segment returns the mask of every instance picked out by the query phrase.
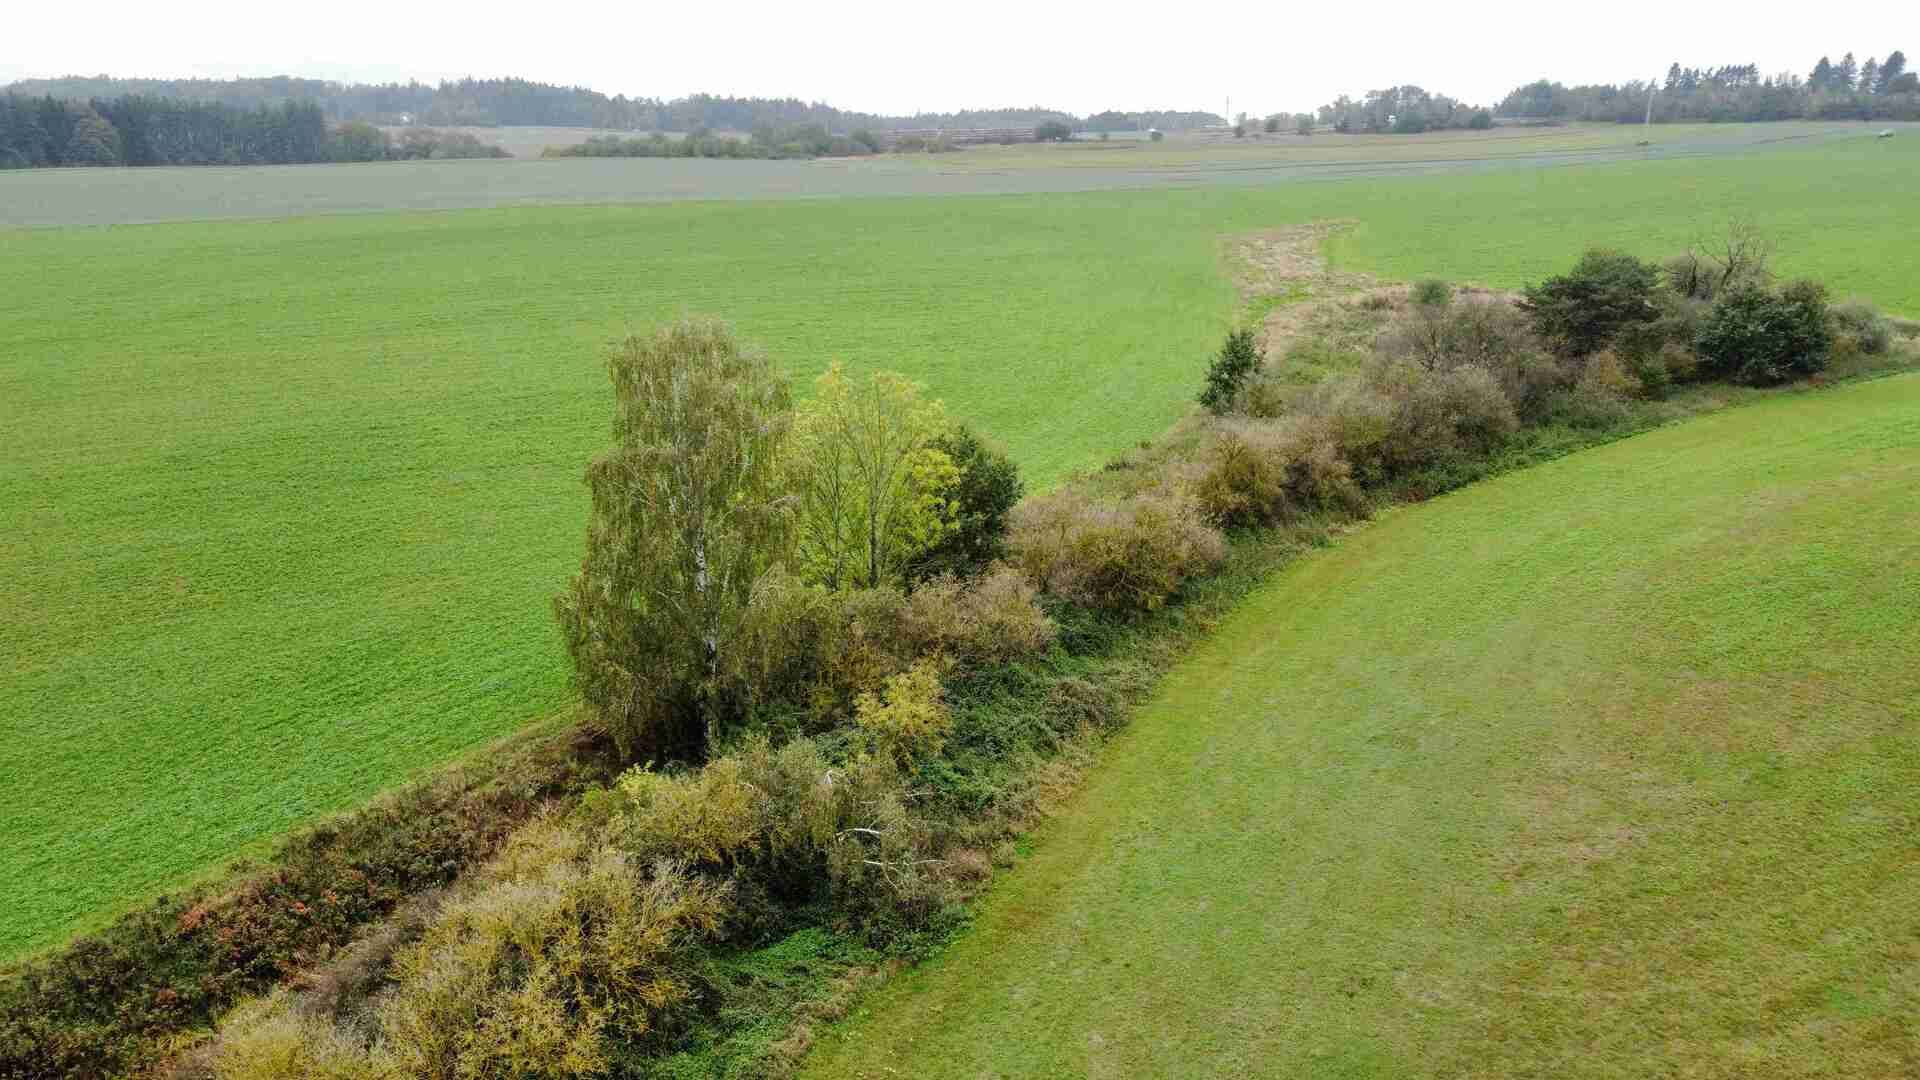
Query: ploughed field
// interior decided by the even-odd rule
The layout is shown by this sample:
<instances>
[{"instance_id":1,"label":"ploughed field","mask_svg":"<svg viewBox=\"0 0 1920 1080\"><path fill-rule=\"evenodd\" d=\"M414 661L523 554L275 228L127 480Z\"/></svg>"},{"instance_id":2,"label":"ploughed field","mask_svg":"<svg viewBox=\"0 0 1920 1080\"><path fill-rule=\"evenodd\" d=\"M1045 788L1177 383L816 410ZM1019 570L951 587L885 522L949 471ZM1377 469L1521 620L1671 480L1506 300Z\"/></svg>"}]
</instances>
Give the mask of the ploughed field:
<instances>
[{"instance_id":1,"label":"ploughed field","mask_svg":"<svg viewBox=\"0 0 1920 1080\"><path fill-rule=\"evenodd\" d=\"M809 1077L1338 1077L1911 1076L1920 1040L1920 643L1920 376L1907 375L1734 409L1514 474L1391 514L1281 573L1172 673L1021 866L992 887L973 928L937 959L902 975L817 1046Z\"/></svg>"},{"instance_id":2,"label":"ploughed field","mask_svg":"<svg viewBox=\"0 0 1920 1080\"><path fill-rule=\"evenodd\" d=\"M1438 274L1512 287L1562 267L1589 242L1663 256L1741 212L1777 237L1783 271L1814 275L1904 314L1920 313L1920 282L1909 271L1917 204L1908 196L1920 139L1873 140L1855 125L1774 125L1669 134L1718 151L1660 157L1629 149L1569 162L1309 183L1176 185L1178 170L1281 149L1200 145L1155 188L941 198L849 198L501 208L0 232L0 604L0 957L48 944L318 814L341 808L568 703L563 664L546 603L579 555L585 506L581 470L607 436L602 347L627 329L685 312L723 314L806 383L833 358L921 378L958 415L1005 442L1038 486L1160 431L1188 407L1203 364L1234 316L1235 292L1222 267L1223 237L1297 222L1351 219L1330 248L1337 266L1404 279ZM0 175L0 220L19 222L23 194L93 206L56 220L96 220L149 185L222 184L223 170L119 170ZM407 165L268 169L316 193L251 214L327 209L338 184L382 183L353 196L359 209L421 205ZM793 194L851 194L828 181L850 170L918 177L935 162L809 163ZM998 153L1022 184L1040 147L958 154L940 184L960 184ZM421 162L421 169L526 169L673 166L674 162ZM1082 187L1132 188L1072 155L1170 153L1150 145L1135 151L1058 148ZM1459 140L1408 141L1427 156L1475 155ZM1349 154L1412 154L1356 140ZM534 187L508 200L569 201ZM687 162L755 169L788 163Z\"/></svg>"}]
</instances>

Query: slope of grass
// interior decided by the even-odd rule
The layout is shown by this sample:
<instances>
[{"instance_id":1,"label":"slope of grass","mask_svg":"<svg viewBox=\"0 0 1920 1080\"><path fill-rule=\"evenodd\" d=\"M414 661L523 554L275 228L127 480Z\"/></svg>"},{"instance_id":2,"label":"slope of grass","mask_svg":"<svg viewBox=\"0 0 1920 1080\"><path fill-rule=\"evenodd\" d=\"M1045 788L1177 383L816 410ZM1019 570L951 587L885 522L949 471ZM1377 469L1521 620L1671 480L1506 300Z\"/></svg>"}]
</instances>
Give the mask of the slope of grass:
<instances>
[{"instance_id":1,"label":"slope of grass","mask_svg":"<svg viewBox=\"0 0 1920 1080\"><path fill-rule=\"evenodd\" d=\"M1863 140L1748 157L1327 184L991 197L517 209L0 233L0 605L0 948L0 957L46 943L315 814L342 807L564 703L563 670L545 605L579 551L584 497L577 477L606 436L601 347L628 327L687 311L724 313L806 381L835 357L923 378L961 416L1004 440L1038 485L1159 431L1181 413L1235 303L1218 265L1221 235L1332 216L1361 221L1334 242L1342 264L1399 277L1483 274L1506 286L1562 266L1589 241L1663 255L1735 208L1775 230L1787 271L1816 274L1902 311L1920 311L1920 281L1903 271L1916 207L1904 196L1920 140Z\"/></svg>"},{"instance_id":2,"label":"slope of grass","mask_svg":"<svg viewBox=\"0 0 1920 1080\"><path fill-rule=\"evenodd\" d=\"M1392 515L1280 574L1175 672L1020 868L994 887L975 926L944 955L887 987L817 1050L810 1075L822 1077L1898 1076L1920 1068L1920 847L1920 410L1920 377L1904 376L1722 413L1499 479Z\"/></svg>"}]
</instances>

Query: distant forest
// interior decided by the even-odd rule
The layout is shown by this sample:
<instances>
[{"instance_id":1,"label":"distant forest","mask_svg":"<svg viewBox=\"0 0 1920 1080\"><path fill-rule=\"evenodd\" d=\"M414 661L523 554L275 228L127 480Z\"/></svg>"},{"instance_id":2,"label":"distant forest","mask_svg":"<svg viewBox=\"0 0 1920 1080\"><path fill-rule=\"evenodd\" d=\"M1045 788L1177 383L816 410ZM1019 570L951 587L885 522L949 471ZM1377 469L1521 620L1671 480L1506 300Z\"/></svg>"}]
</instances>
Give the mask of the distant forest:
<instances>
[{"instance_id":1,"label":"distant forest","mask_svg":"<svg viewBox=\"0 0 1920 1080\"><path fill-rule=\"evenodd\" d=\"M1673 63L1663 82L1643 81L1571 87L1543 79L1515 89L1490 111L1409 84L1369 92L1359 101L1344 95L1311 114L1275 114L1266 118L1265 131L1308 131L1318 127L1347 132L1412 134L1435 129L1490 127L1495 116L1510 120L1645 122L1651 97L1653 122L1753 122L1805 119L1828 120L1920 120L1920 77L1910 70L1904 53L1894 49L1883 61L1873 57L1860 64L1850 52L1838 64L1823 56L1805 77L1790 72L1763 77L1755 64L1692 69Z\"/></svg>"},{"instance_id":2,"label":"distant forest","mask_svg":"<svg viewBox=\"0 0 1920 1080\"><path fill-rule=\"evenodd\" d=\"M798 142L825 154L856 133L902 130L1030 127L1054 121L1085 130L1182 129L1223 123L1221 117L1205 112L1101 113L1086 119L1040 107L965 111L894 117L848 111L795 99L736 98L700 95L668 100L605 95L585 88L549 85L517 79L464 80L432 86L417 84L358 85L288 77L206 80L119 79L102 76L20 81L0 89L0 168L96 165L277 164L405 158L505 156L472 136L431 130L451 126L553 126L699 135L676 150L710 156L778 156ZM711 138L713 131L753 132L751 142ZM378 126L406 126L397 140Z\"/></svg>"},{"instance_id":3,"label":"distant forest","mask_svg":"<svg viewBox=\"0 0 1920 1080\"><path fill-rule=\"evenodd\" d=\"M382 125L587 127L636 132L747 131L818 124L835 131L1030 126L1056 119L1092 130L1127 130L1136 127L1186 128L1222 123L1220 116L1202 112L1100 113L1083 123L1071 114L1040 107L977 110L892 117L844 110L798 99L740 98L701 94L670 100L606 95L586 88L551 85L517 79L462 80L433 86L420 83L364 85L285 77L206 80L119 79L102 76L17 81L0 92L70 101L138 97L213 104L248 110L298 103L315 105L328 122L359 120Z\"/></svg>"},{"instance_id":4,"label":"distant forest","mask_svg":"<svg viewBox=\"0 0 1920 1080\"><path fill-rule=\"evenodd\" d=\"M290 103L244 108L217 103L135 96L77 101L0 94L0 167L288 164L438 158L507 157L507 152L466 133L408 127L398 139L363 121L329 124L316 104Z\"/></svg>"},{"instance_id":5,"label":"distant forest","mask_svg":"<svg viewBox=\"0 0 1920 1080\"><path fill-rule=\"evenodd\" d=\"M1849 52L1837 63L1823 55L1805 77L1791 71L1763 77L1755 64L1700 68L1671 65L1664 79L1572 87L1542 79L1512 91L1494 110L1501 117L1624 122L1643 122L1651 99L1653 122L1733 122L1805 119L1830 120L1920 120L1920 81L1903 52L1895 49L1883 60L1871 57L1862 64Z\"/></svg>"}]
</instances>

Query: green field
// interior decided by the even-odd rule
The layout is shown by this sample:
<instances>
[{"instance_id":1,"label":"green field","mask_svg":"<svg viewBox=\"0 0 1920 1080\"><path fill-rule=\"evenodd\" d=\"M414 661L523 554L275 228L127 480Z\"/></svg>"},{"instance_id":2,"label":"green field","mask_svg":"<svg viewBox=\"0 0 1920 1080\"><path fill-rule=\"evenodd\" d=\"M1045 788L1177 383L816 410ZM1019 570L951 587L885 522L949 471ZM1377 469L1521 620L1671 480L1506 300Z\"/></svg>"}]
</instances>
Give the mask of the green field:
<instances>
[{"instance_id":1,"label":"green field","mask_svg":"<svg viewBox=\"0 0 1920 1080\"><path fill-rule=\"evenodd\" d=\"M1176 138L1160 144L1124 141L970 148L964 152L815 160L609 159L421 161L350 165L0 171L0 228L123 224L187 220L284 218L339 213L703 200L744 200L1035 193L1202 186L1265 186L1326 180L1474 174L1619 162L1663 162L1870 141L1877 125L1830 123L1662 126L1652 133L1612 124L1405 136L1260 136L1248 139ZM470 129L485 141L501 141L518 154L560 129ZM1920 124L1895 126L1920 138Z\"/></svg>"},{"instance_id":2,"label":"green field","mask_svg":"<svg viewBox=\"0 0 1920 1080\"><path fill-rule=\"evenodd\" d=\"M1389 516L1281 573L1175 671L1020 867L994 886L970 931L940 957L898 978L818 1047L811 1077L1887 1077L1912 1074L1920 1053L1920 664L1920 376L1905 376L1731 410L1499 479Z\"/></svg>"},{"instance_id":3,"label":"green field","mask_svg":"<svg viewBox=\"0 0 1920 1080\"><path fill-rule=\"evenodd\" d=\"M607 405L599 351L622 330L685 311L722 313L804 381L836 358L920 377L959 415L1003 439L1039 485L1158 432L1181 413L1236 301L1218 262L1223 235L1295 222L1350 218L1331 251L1338 264L1401 279L1438 273L1512 286L1556 269L1593 241L1664 255L1735 212L1753 216L1779 240L1782 267L1920 314L1920 281L1910 273L1920 139L1864 139L1856 132L1812 146L1703 157L1311 183L982 196L550 207L0 232L0 521L0 601L10 613L0 637L0 956L45 944L317 814L343 807L566 703L562 664L546 608L582 543L582 464L603 439ZM288 169L321 186L366 170ZM427 163L509 169L574 163Z\"/></svg>"}]
</instances>

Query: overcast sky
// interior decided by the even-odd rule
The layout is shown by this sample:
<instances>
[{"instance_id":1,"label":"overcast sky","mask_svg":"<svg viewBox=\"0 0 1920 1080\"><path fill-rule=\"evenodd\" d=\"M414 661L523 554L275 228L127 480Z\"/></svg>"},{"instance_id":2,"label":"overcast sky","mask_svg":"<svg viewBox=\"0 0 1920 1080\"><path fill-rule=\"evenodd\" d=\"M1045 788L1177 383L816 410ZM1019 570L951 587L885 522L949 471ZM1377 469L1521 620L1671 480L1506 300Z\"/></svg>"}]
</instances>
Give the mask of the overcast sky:
<instances>
[{"instance_id":1,"label":"overcast sky","mask_svg":"<svg viewBox=\"0 0 1920 1080\"><path fill-rule=\"evenodd\" d=\"M1515 85L1545 75L1568 82L1659 76L1673 60L1696 66L1754 62L1765 71L1807 72L1821 53L1867 56L1920 49L1920 9L1910 0L1807 6L1628 0L1578 5L1529 2L1189 3L1142 6L977 0L950 5L882 2L657 4L587 0L550 6L466 4L337 0L319 5L262 5L256 0L98 0L82 9L50 4L14 4L0 56L0 81L71 74L178 77L287 74L354 81L516 76L637 96L674 97L694 92L799 98L886 114L1039 104L1083 114L1109 108L1232 109L1257 114L1308 109L1337 96L1407 81L1475 103L1493 103Z\"/></svg>"}]
</instances>

